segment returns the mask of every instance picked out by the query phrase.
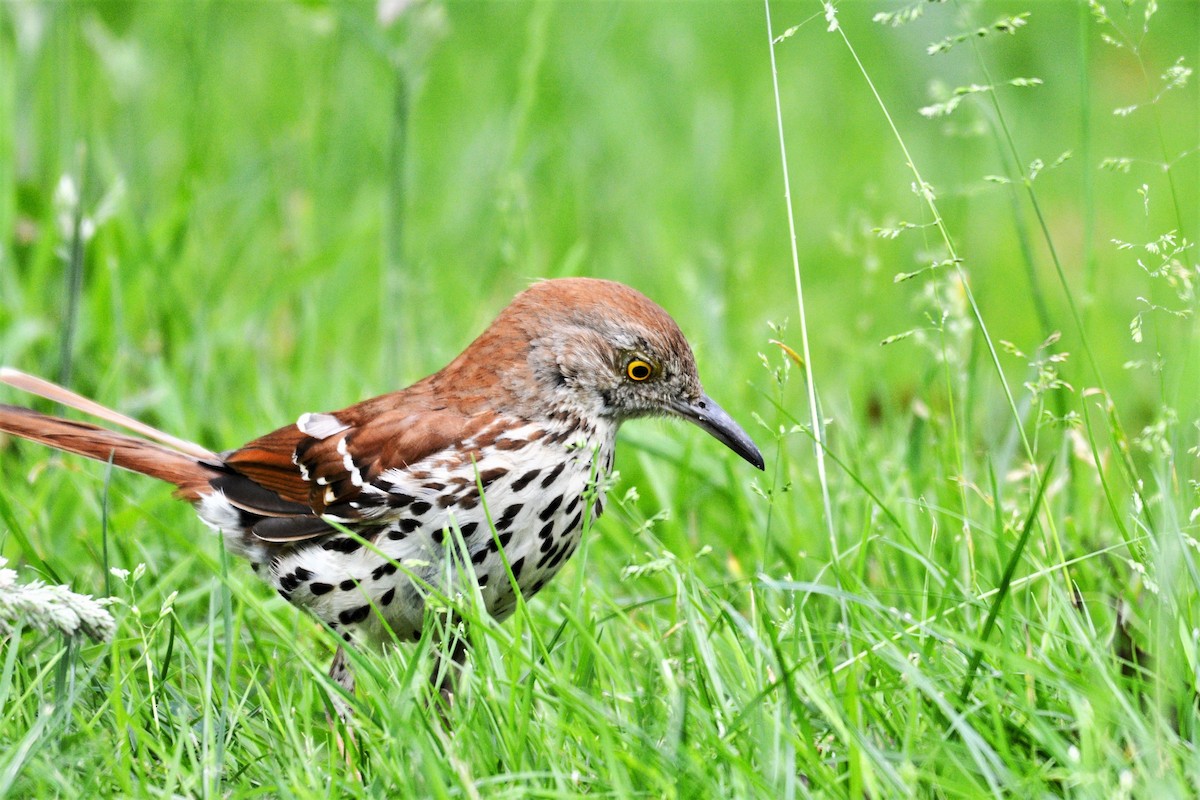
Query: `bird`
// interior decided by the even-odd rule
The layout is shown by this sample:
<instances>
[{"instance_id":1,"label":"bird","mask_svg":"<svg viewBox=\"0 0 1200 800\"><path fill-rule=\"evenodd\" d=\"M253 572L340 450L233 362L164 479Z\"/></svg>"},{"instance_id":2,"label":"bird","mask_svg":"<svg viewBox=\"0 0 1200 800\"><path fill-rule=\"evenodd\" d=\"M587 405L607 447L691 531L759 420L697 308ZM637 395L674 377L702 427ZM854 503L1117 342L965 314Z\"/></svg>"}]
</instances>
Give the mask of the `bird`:
<instances>
[{"instance_id":1,"label":"bird","mask_svg":"<svg viewBox=\"0 0 1200 800\"><path fill-rule=\"evenodd\" d=\"M49 382L11 368L0 369L0 382L83 412L128 432L0 403L0 431L165 481L224 542L287 601L312 615L340 637L329 676L351 696L355 681L345 647L421 639L430 596L453 594L473 579L488 614L501 621L515 610L518 590L526 599L539 592L575 552L584 529L602 513L619 426L642 417L669 416L691 421L761 471L765 459L750 437L702 388L693 352L677 324L659 305L626 284L594 278L538 280L522 292L449 365L405 388L334 411L302 413L295 421L233 450L217 452L163 432ZM444 699L452 699L454 670L440 668L433 679ZM445 651L460 669L468 649L459 635Z\"/></svg>"}]
</instances>

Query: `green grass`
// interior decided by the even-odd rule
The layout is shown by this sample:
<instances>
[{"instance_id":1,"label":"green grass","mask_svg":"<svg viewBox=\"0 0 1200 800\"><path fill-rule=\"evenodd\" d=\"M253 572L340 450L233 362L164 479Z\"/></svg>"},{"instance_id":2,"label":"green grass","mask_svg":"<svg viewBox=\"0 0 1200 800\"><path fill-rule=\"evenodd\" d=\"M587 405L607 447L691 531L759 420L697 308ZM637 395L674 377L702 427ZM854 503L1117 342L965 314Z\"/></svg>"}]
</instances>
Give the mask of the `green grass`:
<instances>
[{"instance_id":1,"label":"green grass","mask_svg":"<svg viewBox=\"0 0 1200 800\"><path fill-rule=\"evenodd\" d=\"M707 390L756 436L769 464L759 475L696 429L645 421L623 429L610 508L560 577L501 626L466 604L474 652L446 733L430 703L430 643L361 654L348 766L325 719L332 638L261 585L162 485L0 439L0 552L21 574L119 598L117 635L105 645L27 630L0 639L0 793L11 796L400 797L1187 797L1199 794L1200 558L1195 514L1200 386L1194 292L1200 224L1200 105L1194 76L1162 90L1200 59L1200 5L1107 1L1110 20L1070 1L916 3L920 18L894 27L871 18L903 4L843 0L833 33L820 2L772 3L775 51L807 332L799 327L765 14L757 3L421 3L387 27L368 3L5 3L0 6L0 362L55 379L150 423L218 449L236 445L308 410L330 409L404 385L447 362L531 278L582 274L627 281L665 305L693 341ZM815 456L808 378L823 421L824 479ZM63 175L80 187L80 206L62 202ZM1010 34L994 24L1030 11Z\"/></svg>"}]
</instances>

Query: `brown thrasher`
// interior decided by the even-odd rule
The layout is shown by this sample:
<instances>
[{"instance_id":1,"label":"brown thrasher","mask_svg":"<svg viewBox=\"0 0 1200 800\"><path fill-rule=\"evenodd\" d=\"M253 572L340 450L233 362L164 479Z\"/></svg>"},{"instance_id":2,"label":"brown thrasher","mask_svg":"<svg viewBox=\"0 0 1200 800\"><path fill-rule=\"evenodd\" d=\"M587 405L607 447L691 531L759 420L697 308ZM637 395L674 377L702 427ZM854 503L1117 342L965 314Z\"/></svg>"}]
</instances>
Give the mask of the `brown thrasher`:
<instances>
[{"instance_id":1,"label":"brown thrasher","mask_svg":"<svg viewBox=\"0 0 1200 800\"><path fill-rule=\"evenodd\" d=\"M764 459L750 438L701 388L691 348L670 315L642 294L616 282L578 278L541 281L522 293L448 366L406 389L367 400L336 412L302 414L297 421L236 449L218 453L162 433L54 385L8 368L0 372L0 381L59 402L139 433L141 437L0 404L0 430L169 482L214 530L289 602L312 613L345 639L420 638L429 592L452 592L464 575L473 574L489 614L504 619L517 602L509 572L525 597L537 593L575 551L586 515L599 516L619 424L639 416L672 415L692 421L760 470ZM330 675L350 693L355 683L341 647ZM462 661L460 638L453 643L454 661Z\"/></svg>"}]
</instances>

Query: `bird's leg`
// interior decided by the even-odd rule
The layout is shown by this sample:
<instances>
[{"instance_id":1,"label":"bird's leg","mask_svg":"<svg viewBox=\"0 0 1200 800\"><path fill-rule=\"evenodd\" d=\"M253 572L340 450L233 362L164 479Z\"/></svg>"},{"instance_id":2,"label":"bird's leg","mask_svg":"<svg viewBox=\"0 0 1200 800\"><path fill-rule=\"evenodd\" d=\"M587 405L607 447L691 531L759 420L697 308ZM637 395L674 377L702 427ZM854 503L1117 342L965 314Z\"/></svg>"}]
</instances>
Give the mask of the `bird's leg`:
<instances>
[{"instance_id":1,"label":"bird's leg","mask_svg":"<svg viewBox=\"0 0 1200 800\"><path fill-rule=\"evenodd\" d=\"M434 702L438 704L438 709L444 726L449 729L449 713L454 697L457 684L467 657L468 647L466 641L466 633L462 626L450 624L447 629L444 647L439 647L435 653L435 661L431 679L432 686L437 689L438 697Z\"/></svg>"},{"instance_id":2,"label":"bird's leg","mask_svg":"<svg viewBox=\"0 0 1200 800\"><path fill-rule=\"evenodd\" d=\"M336 652L329 671L330 678L348 694L352 697L355 692L355 679L353 670L343 646L339 646ZM338 694L334 694L332 699L339 718L345 721L349 719L352 714L352 709L345 699Z\"/></svg>"},{"instance_id":3,"label":"bird's leg","mask_svg":"<svg viewBox=\"0 0 1200 800\"><path fill-rule=\"evenodd\" d=\"M349 702L337 692L331 692L332 704L346 731L346 741L342 736L336 722L327 713L327 720L334 733L339 754L347 764L351 764L350 751L354 744L353 734L349 724L354 712ZM330 678L349 695L353 697L355 690L355 682L354 673L343 646L338 646L329 671Z\"/></svg>"}]
</instances>

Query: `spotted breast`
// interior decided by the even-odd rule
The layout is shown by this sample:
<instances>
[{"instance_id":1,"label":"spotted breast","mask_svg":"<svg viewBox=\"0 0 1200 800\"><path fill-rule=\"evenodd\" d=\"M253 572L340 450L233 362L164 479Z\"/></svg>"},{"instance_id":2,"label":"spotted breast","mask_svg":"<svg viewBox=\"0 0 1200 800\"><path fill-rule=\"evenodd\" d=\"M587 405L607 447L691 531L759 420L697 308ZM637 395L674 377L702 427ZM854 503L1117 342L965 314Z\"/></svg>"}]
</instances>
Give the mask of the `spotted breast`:
<instances>
[{"instance_id":1,"label":"spotted breast","mask_svg":"<svg viewBox=\"0 0 1200 800\"><path fill-rule=\"evenodd\" d=\"M402 638L418 639L423 623L425 599L431 591L450 594L463 590L462 579L468 575L476 582L489 613L502 620L514 610L516 599L510 574L525 597L535 595L566 562L578 546L588 512L592 521L603 511L605 479L612 468L615 433L614 425L570 426L552 419L530 424L502 418L454 452L439 452L403 470L387 470L366 481L350 466L351 482L364 490L352 504L356 519L325 518L353 526L357 536L332 534L298 545L240 535L246 521L224 496L202 506L202 518L214 527L227 527L252 562L287 600L313 613L349 641L360 635L376 640L390 632ZM344 429L330 435L345 437Z\"/></svg>"}]
</instances>

